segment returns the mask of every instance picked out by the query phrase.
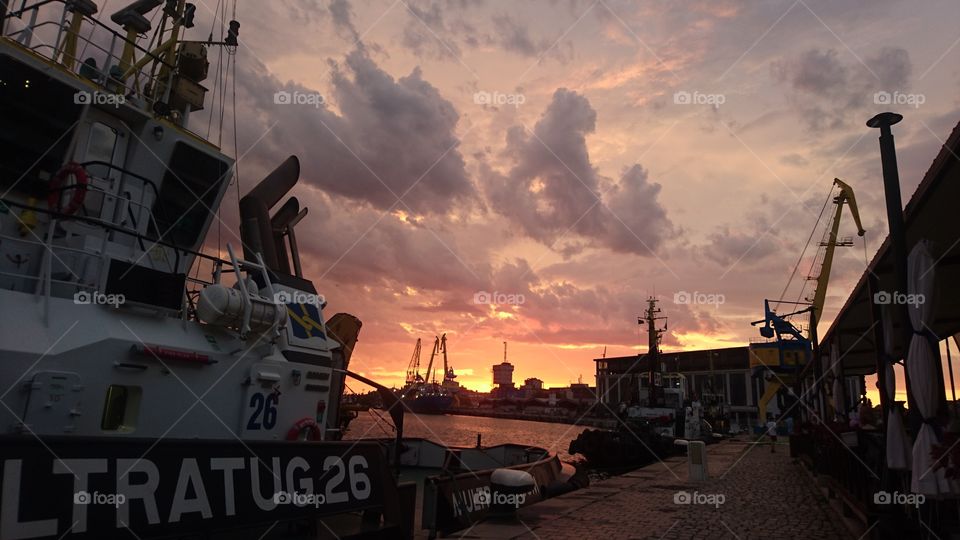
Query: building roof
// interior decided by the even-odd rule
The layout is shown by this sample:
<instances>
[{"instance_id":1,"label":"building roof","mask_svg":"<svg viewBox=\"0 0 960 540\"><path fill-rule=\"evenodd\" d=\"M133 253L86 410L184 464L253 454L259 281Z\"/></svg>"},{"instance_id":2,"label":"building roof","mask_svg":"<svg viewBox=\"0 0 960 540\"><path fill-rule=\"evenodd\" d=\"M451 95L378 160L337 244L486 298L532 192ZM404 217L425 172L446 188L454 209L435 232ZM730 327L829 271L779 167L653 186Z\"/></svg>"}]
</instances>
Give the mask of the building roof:
<instances>
[{"instance_id":1,"label":"building roof","mask_svg":"<svg viewBox=\"0 0 960 540\"><path fill-rule=\"evenodd\" d=\"M713 370L732 370L749 369L749 354L747 346L691 351L661 352L660 361L666 364L667 371L707 371L711 369L711 360ZM594 360L598 365L598 369L613 373L642 372L650 370L649 359L646 354L629 356L600 358Z\"/></svg>"},{"instance_id":2,"label":"building roof","mask_svg":"<svg viewBox=\"0 0 960 540\"><path fill-rule=\"evenodd\" d=\"M960 123L953 130L904 209L907 248L908 254L921 238L930 241L933 258L936 262L936 295L934 307L934 321L930 328L941 340L960 332L960 220L957 216L957 206L960 194ZM821 337L822 351L829 351L827 345L836 340L843 366L847 374L870 374L876 372L876 346L873 333L873 301L868 279L871 273L879 277L881 291L896 291L890 241L887 236L826 333ZM896 357L902 357L904 348L902 330L904 322L894 310L894 347ZM876 190L882 190L882 183L879 148L876 150Z\"/></svg>"}]
</instances>

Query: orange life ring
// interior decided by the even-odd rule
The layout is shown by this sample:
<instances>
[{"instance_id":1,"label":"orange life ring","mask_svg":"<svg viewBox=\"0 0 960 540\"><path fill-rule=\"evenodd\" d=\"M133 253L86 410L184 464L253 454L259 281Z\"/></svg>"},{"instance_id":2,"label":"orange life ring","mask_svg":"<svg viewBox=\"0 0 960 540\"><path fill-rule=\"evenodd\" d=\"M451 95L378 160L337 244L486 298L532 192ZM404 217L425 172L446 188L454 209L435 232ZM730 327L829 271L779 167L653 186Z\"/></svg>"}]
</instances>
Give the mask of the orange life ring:
<instances>
[{"instance_id":1,"label":"orange life ring","mask_svg":"<svg viewBox=\"0 0 960 540\"><path fill-rule=\"evenodd\" d=\"M305 440L310 441L320 441L322 433L319 424L312 418L306 417L297 421L288 432L286 438L289 441ZM306 431L306 439L301 438Z\"/></svg>"},{"instance_id":2,"label":"orange life ring","mask_svg":"<svg viewBox=\"0 0 960 540\"><path fill-rule=\"evenodd\" d=\"M82 165L75 162L71 162L64 165L51 180L49 185L48 206L51 210L68 215L75 213L83 204L89 180L88 174ZM73 191L68 203L63 207L62 192L69 189ZM70 175L74 176L75 186L63 186Z\"/></svg>"}]
</instances>

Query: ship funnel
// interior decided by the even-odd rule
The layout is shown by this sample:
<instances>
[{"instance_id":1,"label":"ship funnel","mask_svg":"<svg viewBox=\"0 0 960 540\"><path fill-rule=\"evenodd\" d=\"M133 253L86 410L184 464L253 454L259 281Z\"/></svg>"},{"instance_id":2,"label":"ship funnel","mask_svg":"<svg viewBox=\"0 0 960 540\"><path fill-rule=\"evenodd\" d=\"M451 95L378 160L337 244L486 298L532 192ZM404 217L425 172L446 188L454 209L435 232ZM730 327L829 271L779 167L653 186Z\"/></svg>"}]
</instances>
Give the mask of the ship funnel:
<instances>
[{"instance_id":1,"label":"ship funnel","mask_svg":"<svg viewBox=\"0 0 960 540\"><path fill-rule=\"evenodd\" d=\"M284 237L287 233L289 225L293 222L300 212L299 202L296 197L290 197L274 214L271 218L271 225L274 245L277 252L277 256L278 270L288 274L292 273L290 268L289 259L285 242Z\"/></svg>"},{"instance_id":2,"label":"ship funnel","mask_svg":"<svg viewBox=\"0 0 960 540\"><path fill-rule=\"evenodd\" d=\"M244 258L248 260L256 260L255 254L260 253L266 266L275 271L281 271L276 243L269 213L269 209L278 203L281 198L292 189L299 179L300 165L297 156L290 156L240 200L241 236L243 242Z\"/></svg>"}]
</instances>

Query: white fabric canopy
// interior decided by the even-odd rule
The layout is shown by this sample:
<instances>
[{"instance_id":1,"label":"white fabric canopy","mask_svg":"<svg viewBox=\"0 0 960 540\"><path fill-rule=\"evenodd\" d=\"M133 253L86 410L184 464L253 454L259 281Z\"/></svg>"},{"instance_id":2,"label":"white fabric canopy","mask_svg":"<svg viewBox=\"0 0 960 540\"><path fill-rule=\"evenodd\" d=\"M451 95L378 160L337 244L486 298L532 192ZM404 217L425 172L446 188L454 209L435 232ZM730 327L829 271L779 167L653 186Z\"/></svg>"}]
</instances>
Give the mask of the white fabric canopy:
<instances>
[{"instance_id":1,"label":"white fabric canopy","mask_svg":"<svg viewBox=\"0 0 960 540\"><path fill-rule=\"evenodd\" d=\"M886 450L887 468L894 470L909 470L911 462L910 456L911 450L900 408L894 406L896 383L896 376L893 367L893 335L892 312L889 305L884 305L881 313L884 341L884 352L887 359L885 363L885 390L890 406L887 421Z\"/></svg>"},{"instance_id":2,"label":"white fabric canopy","mask_svg":"<svg viewBox=\"0 0 960 540\"><path fill-rule=\"evenodd\" d=\"M908 257L908 285L907 298L910 323L914 331L905 360L913 401L924 419L931 419L936 416L939 399L939 380L936 362L938 356L927 336L935 312L934 263L926 241L919 241ZM933 427L925 421L921 426L914 444L911 492L933 496L951 493L951 483L946 477L944 468L936 469L931 455L934 445L940 442Z\"/></svg>"}]
</instances>

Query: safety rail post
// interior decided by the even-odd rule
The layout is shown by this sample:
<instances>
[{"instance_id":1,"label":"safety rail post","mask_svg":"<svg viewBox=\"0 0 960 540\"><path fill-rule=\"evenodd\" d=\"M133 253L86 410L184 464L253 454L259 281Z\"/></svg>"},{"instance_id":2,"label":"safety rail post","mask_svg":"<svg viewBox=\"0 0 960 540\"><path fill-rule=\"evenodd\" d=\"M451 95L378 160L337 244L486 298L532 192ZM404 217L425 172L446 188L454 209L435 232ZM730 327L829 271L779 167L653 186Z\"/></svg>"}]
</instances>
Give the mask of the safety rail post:
<instances>
[{"instance_id":1,"label":"safety rail post","mask_svg":"<svg viewBox=\"0 0 960 540\"><path fill-rule=\"evenodd\" d=\"M56 63L62 63L62 59L58 60L60 53L60 47L63 30L66 23L67 13L67 5L65 2L63 9L55 40L54 39L52 60Z\"/></svg>"},{"instance_id":2,"label":"safety rail post","mask_svg":"<svg viewBox=\"0 0 960 540\"><path fill-rule=\"evenodd\" d=\"M237 283L243 296L243 319L240 331L241 338L246 339L246 335L250 330L249 322L252 314L252 303L243 277L241 274L241 268L238 260L236 257L231 244L227 242L227 250L230 257L237 280Z\"/></svg>"},{"instance_id":3,"label":"safety rail post","mask_svg":"<svg viewBox=\"0 0 960 540\"><path fill-rule=\"evenodd\" d=\"M260 253L259 252L254 255L256 255L263 279L270 299L276 304L277 302L277 297L272 284L269 278L269 273L267 272L267 268L263 261ZM272 326L273 334L273 339L279 338L279 330L281 319L281 313L279 310Z\"/></svg>"}]
</instances>

